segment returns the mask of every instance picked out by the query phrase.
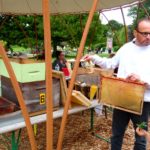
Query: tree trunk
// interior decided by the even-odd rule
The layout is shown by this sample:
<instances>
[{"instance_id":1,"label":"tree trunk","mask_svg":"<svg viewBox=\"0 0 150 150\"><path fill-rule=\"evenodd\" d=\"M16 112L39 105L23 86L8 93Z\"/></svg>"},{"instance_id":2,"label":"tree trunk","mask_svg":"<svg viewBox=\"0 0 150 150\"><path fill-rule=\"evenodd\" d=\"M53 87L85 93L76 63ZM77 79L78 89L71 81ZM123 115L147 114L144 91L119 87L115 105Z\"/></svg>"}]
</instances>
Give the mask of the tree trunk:
<instances>
[{"instance_id":1,"label":"tree trunk","mask_svg":"<svg viewBox=\"0 0 150 150\"><path fill-rule=\"evenodd\" d=\"M55 57L56 57L57 46L57 42L53 41L53 52L52 56Z\"/></svg>"}]
</instances>

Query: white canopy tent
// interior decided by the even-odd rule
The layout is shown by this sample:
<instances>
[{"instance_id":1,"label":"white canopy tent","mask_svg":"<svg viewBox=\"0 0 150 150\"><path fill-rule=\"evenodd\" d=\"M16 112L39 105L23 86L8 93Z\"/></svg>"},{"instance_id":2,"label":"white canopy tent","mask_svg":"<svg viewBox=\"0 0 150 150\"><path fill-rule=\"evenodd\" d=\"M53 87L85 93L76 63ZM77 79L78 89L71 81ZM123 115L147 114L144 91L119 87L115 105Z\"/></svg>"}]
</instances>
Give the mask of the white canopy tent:
<instances>
[{"instance_id":1,"label":"white canopy tent","mask_svg":"<svg viewBox=\"0 0 150 150\"><path fill-rule=\"evenodd\" d=\"M50 21L50 14L54 15L61 14L66 14L81 13L90 12L83 34L78 50L78 53L76 58L76 62L74 66L73 72L68 90L68 93L63 115L58 142L57 149L58 150L62 149L62 144L64 132L64 128L65 128L68 111L70 103L71 94L73 89L74 82L76 77L77 70L79 65L80 58L81 58L87 36L93 17L95 11L99 11L104 9L108 9L118 7L136 2L139 2L136 0L0 0L0 13L10 15L8 14L15 15L43 15L44 29L44 39L45 51L46 73L46 99L47 111L46 109L47 115L47 150L53 150L53 118L52 114L53 110L52 105L52 93L51 95L52 89L52 68L51 63L52 59L51 54L51 40ZM17 81L14 73L8 58L2 45L0 43L0 54L1 54L5 64L8 71L14 88L19 102L26 125L31 145L32 150L36 150L37 148L30 120L19 85Z\"/></svg>"},{"instance_id":2,"label":"white canopy tent","mask_svg":"<svg viewBox=\"0 0 150 150\"><path fill-rule=\"evenodd\" d=\"M34 14L42 15L42 0L0 0L0 13L9 14L18 14L20 15L31 14L29 15ZM53 14L67 14L82 13L89 12L93 3L93 0L50 0L50 13ZM138 1L136 0L100 0L97 6L96 11L118 7L136 2Z\"/></svg>"}]
</instances>

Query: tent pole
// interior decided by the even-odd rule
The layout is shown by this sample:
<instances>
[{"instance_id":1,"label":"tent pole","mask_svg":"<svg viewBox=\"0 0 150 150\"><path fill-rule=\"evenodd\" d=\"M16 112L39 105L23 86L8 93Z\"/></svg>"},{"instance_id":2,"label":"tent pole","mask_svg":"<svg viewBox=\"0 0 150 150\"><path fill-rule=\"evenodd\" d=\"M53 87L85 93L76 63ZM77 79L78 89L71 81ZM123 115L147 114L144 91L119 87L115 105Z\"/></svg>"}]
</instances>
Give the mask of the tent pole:
<instances>
[{"instance_id":1,"label":"tent pole","mask_svg":"<svg viewBox=\"0 0 150 150\"><path fill-rule=\"evenodd\" d=\"M126 40L127 43L128 41L128 34L127 27L124 14L122 7L120 7L121 12L123 20L125 32Z\"/></svg>"},{"instance_id":2,"label":"tent pole","mask_svg":"<svg viewBox=\"0 0 150 150\"><path fill-rule=\"evenodd\" d=\"M31 149L33 150L37 150L37 147L33 131L32 127L28 113L25 103L22 93L16 78L15 74L8 58L6 54L5 50L1 44L0 45L0 53L4 62L5 65L11 81L13 87L17 97L19 104L21 108L21 111L23 115L25 122L29 138L31 146Z\"/></svg>"},{"instance_id":3,"label":"tent pole","mask_svg":"<svg viewBox=\"0 0 150 150\"><path fill-rule=\"evenodd\" d=\"M89 45L88 47L90 48L87 48L91 50L91 45L93 41L97 28L97 24L99 23L100 19L99 20L100 16L100 11L99 14L94 26L95 26L92 32L92 34L90 38Z\"/></svg>"},{"instance_id":4,"label":"tent pole","mask_svg":"<svg viewBox=\"0 0 150 150\"><path fill-rule=\"evenodd\" d=\"M44 0L42 1L43 7L43 14L44 32L44 40L45 54L46 72L46 112L47 116L46 129L46 149L48 150L52 150L53 148L53 110L52 91L52 65L51 46L51 36L50 19L50 15L49 0Z\"/></svg>"},{"instance_id":5,"label":"tent pole","mask_svg":"<svg viewBox=\"0 0 150 150\"><path fill-rule=\"evenodd\" d=\"M57 150L61 150L62 149L62 145L64 134L65 125L66 125L68 111L71 100L72 92L76 76L78 68L83 51L87 37L89 31L90 25L92 21L96 8L98 4L99 0L94 0L93 3L92 7L90 11L88 19L83 33L79 48L78 49L77 57L76 58L75 65L73 69L73 73L72 74L70 83L67 93L67 99L65 105L64 111L61 124L59 135L57 146Z\"/></svg>"}]
</instances>

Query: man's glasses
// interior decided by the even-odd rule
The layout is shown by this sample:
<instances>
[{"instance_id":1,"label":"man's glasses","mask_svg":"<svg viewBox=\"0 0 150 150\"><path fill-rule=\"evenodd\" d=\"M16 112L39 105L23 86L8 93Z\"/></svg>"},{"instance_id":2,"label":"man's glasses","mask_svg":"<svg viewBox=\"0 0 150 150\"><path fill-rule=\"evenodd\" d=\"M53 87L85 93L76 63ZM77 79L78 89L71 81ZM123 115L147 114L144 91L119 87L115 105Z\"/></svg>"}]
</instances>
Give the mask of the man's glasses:
<instances>
[{"instance_id":1,"label":"man's glasses","mask_svg":"<svg viewBox=\"0 0 150 150\"><path fill-rule=\"evenodd\" d=\"M144 37L148 37L146 36L150 35L150 32L140 32L139 30L135 30L139 33Z\"/></svg>"}]
</instances>

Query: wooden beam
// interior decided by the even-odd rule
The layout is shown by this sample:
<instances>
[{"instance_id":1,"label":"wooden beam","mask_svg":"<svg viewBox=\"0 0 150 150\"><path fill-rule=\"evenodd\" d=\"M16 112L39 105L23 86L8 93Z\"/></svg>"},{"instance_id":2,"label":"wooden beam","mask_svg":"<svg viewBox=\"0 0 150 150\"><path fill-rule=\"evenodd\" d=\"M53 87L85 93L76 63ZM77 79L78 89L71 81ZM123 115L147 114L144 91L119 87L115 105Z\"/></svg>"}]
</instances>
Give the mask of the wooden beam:
<instances>
[{"instance_id":1,"label":"wooden beam","mask_svg":"<svg viewBox=\"0 0 150 150\"><path fill-rule=\"evenodd\" d=\"M52 91L52 66L51 45L51 35L50 18L50 13L49 0L44 0L42 1L43 7L43 14L44 32L44 40L45 54L46 72L46 112L47 116L46 129L46 149L48 150L52 150L53 148L53 108Z\"/></svg>"},{"instance_id":2,"label":"wooden beam","mask_svg":"<svg viewBox=\"0 0 150 150\"><path fill-rule=\"evenodd\" d=\"M21 90L16 78L15 74L11 65L9 59L6 54L5 50L1 44L0 45L0 53L1 55L7 70L12 83L12 85L16 94L21 110L23 116L25 121L28 134L30 143L31 145L31 149L33 150L37 150L37 147L35 139L34 134L30 120L29 116L25 103Z\"/></svg>"},{"instance_id":3,"label":"wooden beam","mask_svg":"<svg viewBox=\"0 0 150 150\"><path fill-rule=\"evenodd\" d=\"M64 111L61 124L59 136L57 146L57 150L61 150L62 149L62 145L64 133L65 126L66 124L68 111L71 100L72 92L73 89L76 76L80 61L80 60L82 56L83 51L87 37L89 30L94 14L95 11L98 3L100 1L98 0L93 0L93 5L90 11L88 19L84 30L80 44L77 55L74 68L73 67L73 72L71 78L70 85L69 83L69 88L67 94L67 99L65 105Z\"/></svg>"}]
</instances>

